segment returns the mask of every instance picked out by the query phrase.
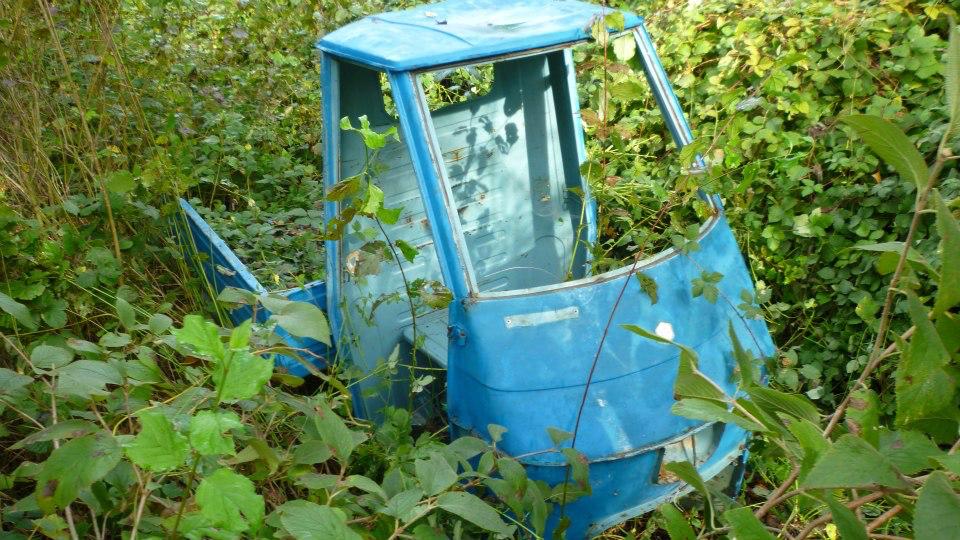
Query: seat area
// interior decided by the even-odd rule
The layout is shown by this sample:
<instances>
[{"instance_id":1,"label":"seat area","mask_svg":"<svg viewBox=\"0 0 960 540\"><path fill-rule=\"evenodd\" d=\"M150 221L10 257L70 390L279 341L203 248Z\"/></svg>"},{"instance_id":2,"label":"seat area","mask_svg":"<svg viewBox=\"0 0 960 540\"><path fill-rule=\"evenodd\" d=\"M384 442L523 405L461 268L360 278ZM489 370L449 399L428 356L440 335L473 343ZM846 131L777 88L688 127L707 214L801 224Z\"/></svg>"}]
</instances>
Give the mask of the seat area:
<instances>
[{"instance_id":1,"label":"seat area","mask_svg":"<svg viewBox=\"0 0 960 540\"><path fill-rule=\"evenodd\" d=\"M416 333L424 338L420 346L417 350L425 355L438 367L447 369L447 354L449 342L448 335L448 312L444 310L437 310L416 318ZM403 336L405 341L413 347L415 340L414 325L410 324L403 329Z\"/></svg>"}]
</instances>

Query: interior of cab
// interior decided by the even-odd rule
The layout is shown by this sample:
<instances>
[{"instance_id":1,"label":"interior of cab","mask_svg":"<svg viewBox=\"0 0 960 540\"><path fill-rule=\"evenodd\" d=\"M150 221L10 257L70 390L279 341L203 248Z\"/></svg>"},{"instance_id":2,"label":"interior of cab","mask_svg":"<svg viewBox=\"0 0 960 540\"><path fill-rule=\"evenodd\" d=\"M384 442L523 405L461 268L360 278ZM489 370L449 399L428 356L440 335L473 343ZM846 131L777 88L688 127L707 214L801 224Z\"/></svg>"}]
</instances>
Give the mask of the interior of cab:
<instances>
[{"instance_id":1,"label":"interior of cab","mask_svg":"<svg viewBox=\"0 0 960 540\"><path fill-rule=\"evenodd\" d=\"M549 285L583 277L587 273L586 226L579 167L581 153L568 57L560 51L492 62L492 82L481 92L447 104L428 103L433 133L445 166L445 176L455 208L448 209L451 221L456 220L472 271L471 289L480 293L518 290ZM391 225L357 217L343 238L340 266L346 312L355 322L350 326L368 356L386 358L398 342L408 348L418 339L418 349L441 367L447 366L447 309L418 312L415 326L406 302L377 300L405 294L405 284L418 279L443 281L434 240L406 142L392 139L377 155L375 182L384 192L384 207L403 209L399 220ZM365 114L377 132L397 126L398 119L385 108L381 73L341 61L340 115L355 119ZM384 261L376 273L359 276L350 272L351 260L382 226L388 242L404 241L419 251L412 262ZM365 168L368 153L360 136L342 130L340 179L356 174ZM441 73L420 74L419 83L446 84Z\"/></svg>"}]
</instances>

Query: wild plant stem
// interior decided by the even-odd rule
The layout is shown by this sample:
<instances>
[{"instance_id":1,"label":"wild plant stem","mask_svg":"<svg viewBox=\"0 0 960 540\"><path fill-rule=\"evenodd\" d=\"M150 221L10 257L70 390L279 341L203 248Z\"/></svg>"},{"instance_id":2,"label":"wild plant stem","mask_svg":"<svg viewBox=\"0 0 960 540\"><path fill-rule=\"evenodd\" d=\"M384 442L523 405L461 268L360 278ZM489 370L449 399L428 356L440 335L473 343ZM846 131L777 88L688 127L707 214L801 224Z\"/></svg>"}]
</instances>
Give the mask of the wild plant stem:
<instances>
[{"instance_id":1,"label":"wild plant stem","mask_svg":"<svg viewBox=\"0 0 960 540\"><path fill-rule=\"evenodd\" d=\"M178 527L184 512L187 500L189 498L193 483L195 479L199 461L198 453L194 452L192 453L193 461L187 480L184 498L181 500L175 520L173 524L171 535L171 540L176 540L178 537Z\"/></svg>"}]
</instances>

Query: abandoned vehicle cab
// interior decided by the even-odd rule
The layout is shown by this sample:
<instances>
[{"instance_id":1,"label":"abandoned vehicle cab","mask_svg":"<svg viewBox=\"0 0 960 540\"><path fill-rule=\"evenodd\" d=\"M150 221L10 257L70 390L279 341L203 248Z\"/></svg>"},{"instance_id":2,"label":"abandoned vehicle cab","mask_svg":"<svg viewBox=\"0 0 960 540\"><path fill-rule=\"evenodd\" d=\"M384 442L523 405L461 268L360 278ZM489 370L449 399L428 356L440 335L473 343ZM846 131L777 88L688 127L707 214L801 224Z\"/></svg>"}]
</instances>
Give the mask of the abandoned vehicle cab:
<instances>
[{"instance_id":1,"label":"abandoned vehicle cab","mask_svg":"<svg viewBox=\"0 0 960 540\"><path fill-rule=\"evenodd\" d=\"M621 269L591 276L589 246L597 239L596 210L580 168L585 151L571 46L590 39L592 25L613 10L573 0L464 0L365 17L320 39L325 135L325 180L328 193L338 194L324 208L328 227L342 228L342 237L327 242L327 309L339 353L357 374L355 406L359 415L377 419L385 406L411 406L422 419L444 413L453 437L469 433L489 440L489 424L507 428L497 448L521 460L531 477L554 485L564 481L566 461L551 440L548 427L576 433L575 447L587 457L592 494L567 504L571 538L593 534L652 508L686 488L660 473L663 463L687 459L708 479L743 457L746 433L735 425L707 424L671 414L678 349L622 329L622 324L636 325L697 350L702 371L729 392L735 391L730 327L756 356L769 356L774 349L763 321L747 319L728 301L711 302L691 294L691 282L705 270L722 273L719 294L730 299L754 288L717 198L705 196L716 212L700 226L699 250L687 254L671 249ZM691 142L690 132L640 17L623 11L623 33L634 38L637 56L669 130L679 148ZM642 292L636 271L657 282L658 302ZM425 385L445 389L445 404L430 403ZM469 92L441 82L452 74L462 75Z\"/></svg>"}]
</instances>

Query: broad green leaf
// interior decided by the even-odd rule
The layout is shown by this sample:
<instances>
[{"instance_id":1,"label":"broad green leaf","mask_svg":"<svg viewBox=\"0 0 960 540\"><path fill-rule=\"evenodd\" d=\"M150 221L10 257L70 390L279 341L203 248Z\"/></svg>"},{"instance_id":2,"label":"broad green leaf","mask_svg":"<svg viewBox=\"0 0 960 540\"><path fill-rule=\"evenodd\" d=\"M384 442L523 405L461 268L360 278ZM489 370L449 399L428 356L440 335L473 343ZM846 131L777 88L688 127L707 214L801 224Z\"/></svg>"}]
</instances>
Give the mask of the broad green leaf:
<instances>
[{"instance_id":1,"label":"broad green leaf","mask_svg":"<svg viewBox=\"0 0 960 540\"><path fill-rule=\"evenodd\" d=\"M622 62L626 62L634 56L636 51L636 43L633 34L626 34L628 35L620 36L612 41L612 46L614 54L618 61Z\"/></svg>"},{"instance_id":2,"label":"broad green leaf","mask_svg":"<svg viewBox=\"0 0 960 540\"><path fill-rule=\"evenodd\" d=\"M674 404L671 409L672 413L683 417L707 421L717 421L734 424L750 431L767 432L765 427L731 411L714 401L692 398L685 398Z\"/></svg>"},{"instance_id":3,"label":"broad green leaf","mask_svg":"<svg viewBox=\"0 0 960 540\"><path fill-rule=\"evenodd\" d=\"M267 466L270 474L274 473L279 469L280 459L275 450L264 440L255 438L249 441L249 447L253 448L259 457Z\"/></svg>"},{"instance_id":4,"label":"broad green leaf","mask_svg":"<svg viewBox=\"0 0 960 540\"><path fill-rule=\"evenodd\" d=\"M229 342L229 347L232 349L244 349L248 347L252 330L252 319L247 319L231 331Z\"/></svg>"},{"instance_id":5,"label":"broad green leaf","mask_svg":"<svg viewBox=\"0 0 960 540\"><path fill-rule=\"evenodd\" d=\"M215 525L237 533L254 532L260 528L264 517L265 506L263 497L256 492L252 481L228 468L221 468L202 480L197 489L195 499L201 513Z\"/></svg>"},{"instance_id":6,"label":"broad green leaf","mask_svg":"<svg viewBox=\"0 0 960 540\"><path fill-rule=\"evenodd\" d=\"M879 443L878 430L880 423L880 404L876 393L869 389L861 389L853 392L845 415L845 423L851 432L863 438L876 447Z\"/></svg>"},{"instance_id":7,"label":"broad green leaf","mask_svg":"<svg viewBox=\"0 0 960 540\"><path fill-rule=\"evenodd\" d=\"M116 385L122 384L122 378L114 366L104 361L84 360L77 360L59 369L57 379L56 393L61 396L70 397L77 397L86 399L92 396L106 396L110 394L104 389L107 384Z\"/></svg>"},{"instance_id":8,"label":"broad green leaf","mask_svg":"<svg viewBox=\"0 0 960 540\"><path fill-rule=\"evenodd\" d=\"M868 535L864 523L858 518L854 512L828 494L821 499L828 505L833 521L837 528L843 540L868 540Z\"/></svg>"},{"instance_id":9,"label":"broad green leaf","mask_svg":"<svg viewBox=\"0 0 960 540\"><path fill-rule=\"evenodd\" d=\"M121 461L121 450L115 438L105 430L92 435L88 435L68 441L52 452L43 464L37 477L35 496L38 506L46 513L51 513L68 505L79 495L81 490L87 489L92 483L104 477Z\"/></svg>"},{"instance_id":10,"label":"broad green leaf","mask_svg":"<svg viewBox=\"0 0 960 540\"><path fill-rule=\"evenodd\" d=\"M682 481L689 485L696 490L709 502L710 498L710 494L706 484L692 463L685 461L677 461L662 465L665 470L675 475Z\"/></svg>"},{"instance_id":11,"label":"broad green leaf","mask_svg":"<svg viewBox=\"0 0 960 540\"><path fill-rule=\"evenodd\" d=\"M70 363L74 357L74 352L64 348L43 344L34 348L30 353L31 362L36 368L48 370L63 367Z\"/></svg>"},{"instance_id":12,"label":"broad green leaf","mask_svg":"<svg viewBox=\"0 0 960 540\"><path fill-rule=\"evenodd\" d=\"M697 535L691 526L688 520L674 504L668 502L661 505L658 510L665 520L665 527L671 540L696 540Z\"/></svg>"},{"instance_id":13,"label":"broad green leaf","mask_svg":"<svg viewBox=\"0 0 960 540\"><path fill-rule=\"evenodd\" d=\"M285 503L276 509L276 513L280 516L280 522L284 529L296 540L361 540L361 536L349 528L346 515L342 510L328 506L322 506L315 503L303 500L294 500Z\"/></svg>"},{"instance_id":14,"label":"broad green leaf","mask_svg":"<svg viewBox=\"0 0 960 540\"><path fill-rule=\"evenodd\" d=\"M946 60L944 68L944 85L946 98L949 114L951 133L956 135L958 126L960 126L960 33L955 25L951 24L949 39L946 54Z\"/></svg>"},{"instance_id":15,"label":"broad green leaf","mask_svg":"<svg viewBox=\"0 0 960 540\"><path fill-rule=\"evenodd\" d=\"M0 309L10 315L21 324L31 330L35 330L38 326L30 311L25 305L18 302L4 293L0 292Z\"/></svg>"},{"instance_id":16,"label":"broad green leaf","mask_svg":"<svg viewBox=\"0 0 960 540\"><path fill-rule=\"evenodd\" d=\"M728 332L733 348L733 352L738 368L740 380L740 384L743 388L754 385L759 378L759 373L755 366L755 360L753 356L750 352L743 348L735 330L732 319L728 324Z\"/></svg>"},{"instance_id":17,"label":"broad green leaf","mask_svg":"<svg viewBox=\"0 0 960 540\"><path fill-rule=\"evenodd\" d=\"M10 449L18 449L31 444L58 439L70 439L85 436L97 432L99 428L94 424L88 421L79 419L70 419L52 425L44 429L34 433L26 437L10 447Z\"/></svg>"},{"instance_id":18,"label":"broad green leaf","mask_svg":"<svg viewBox=\"0 0 960 540\"><path fill-rule=\"evenodd\" d=\"M752 401L768 412L777 412L784 413L793 417L806 420L818 424L820 419L818 409L804 396L793 394L789 394L765 387L753 386L746 390Z\"/></svg>"},{"instance_id":19,"label":"broad green leaf","mask_svg":"<svg viewBox=\"0 0 960 540\"><path fill-rule=\"evenodd\" d=\"M317 406L318 411L314 418L314 424L322 440L329 445L337 459L342 463L346 463L354 449L361 440L348 428L341 417L334 412L326 403L320 402Z\"/></svg>"},{"instance_id":20,"label":"broad green leaf","mask_svg":"<svg viewBox=\"0 0 960 540\"><path fill-rule=\"evenodd\" d=\"M566 440L572 439L573 435L572 433L552 427L548 427L547 430L553 444L558 447Z\"/></svg>"},{"instance_id":21,"label":"broad green leaf","mask_svg":"<svg viewBox=\"0 0 960 540\"><path fill-rule=\"evenodd\" d=\"M311 304L304 302L297 302L263 295L260 300L264 307L271 311L271 318L286 331L295 336L311 338L327 345L331 345L331 339L330 330L327 319L322 310Z\"/></svg>"},{"instance_id":22,"label":"broad green leaf","mask_svg":"<svg viewBox=\"0 0 960 540\"><path fill-rule=\"evenodd\" d=\"M384 514L395 517L405 523L409 521L416 516L416 507L423 496L423 491L419 488L415 487L398 493L391 497L382 511Z\"/></svg>"},{"instance_id":23,"label":"broad green leaf","mask_svg":"<svg viewBox=\"0 0 960 540\"><path fill-rule=\"evenodd\" d=\"M357 488L368 493L374 494L380 497L385 501L387 500L387 495L379 484L367 477L360 475L351 475L346 478L347 485Z\"/></svg>"},{"instance_id":24,"label":"broad green leaf","mask_svg":"<svg viewBox=\"0 0 960 540\"><path fill-rule=\"evenodd\" d=\"M220 337L218 326L198 315L187 315L184 319L182 328L173 330L172 334L180 344L188 345L199 354L219 360L225 356L225 347Z\"/></svg>"},{"instance_id":25,"label":"broad green leaf","mask_svg":"<svg viewBox=\"0 0 960 540\"><path fill-rule=\"evenodd\" d=\"M516 528L503 522L496 510L476 496L465 492L447 492L439 496L437 503L439 507L484 529L503 536L511 536Z\"/></svg>"},{"instance_id":26,"label":"broad green leaf","mask_svg":"<svg viewBox=\"0 0 960 540\"><path fill-rule=\"evenodd\" d=\"M494 424L488 424L487 429L492 441L496 443L501 441L504 434L508 431L506 427L500 425Z\"/></svg>"},{"instance_id":27,"label":"broad green leaf","mask_svg":"<svg viewBox=\"0 0 960 540\"><path fill-rule=\"evenodd\" d=\"M895 169L902 179L915 184L918 189L923 189L929 181L927 166L922 156L903 131L897 126L881 118L870 115L849 115L838 118L840 121L850 126L882 160Z\"/></svg>"},{"instance_id":28,"label":"broad green leaf","mask_svg":"<svg viewBox=\"0 0 960 540\"><path fill-rule=\"evenodd\" d=\"M935 304L934 311L938 314L960 304L960 225L946 206L938 192L934 191L932 202L937 214L937 228L941 238L940 251L942 262L940 273L940 279ZM955 29L951 34L951 48L957 39L957 31Z\"/></svg>"},{"instance_id":29,"label":"broad green leaf","mask_svg":"<svg viewBox=\"0 0 960 540\"><path fill-rule=\"evenodd\" d=\"M216 364L212 373L212 377L219 401L232 401L248 399L258 394L269 379L273 371L273 364L270 360L254 355L248 350L236 350L230 352L226 359Z\"/></svg>"},{"instance_id":30,"label":"broad green leaf","mask_svg":"<svg viewBox=\"0 0 960 540\"><path fill-rule=\"evenodd\" d=\"M217 411L205 410L199 412L191 418L189 432L189 442L200 455L235 454L235 449L233 439L227 432L233 429L243 429L243 424L237 414L232 411Z\"/></svg>"},{"instance_id":31,"label":"broad green leaf","mask_svg":"<svg viewBox=\"0 0 960 540\"><path fill-rule=\"evenodd\" d=\"M125 329L128 331L132 330L136 324L136 313L133 307L124 299L118 296L116 299L115 308L118 314L118 318Z\"/></svg>"},{"instance_id":32,"label":"broad green leaf","mask_svg":"<svg viewBox=\"0 0 960 540\"><path fill-rule=\"evenodd\" d=\"M354 176L343 180L334 185L327 193L326 199L332 201L340 201L355 194L360 189L361 181L359 177Z\"/></svg>"},{"instance_id":33,"label":"broad green leaf","mask_svg":"<svg viewBox=\"0 0 960 540\"><path fill-rule=\"evenodd\" d=\"M936 467L936 459L944 454L933 441L921 433L914 431L892 431L884 429L879 432L879 450L897 470L906 475L913 475L922 471Z\"/></svg>"},{"instance_id":34,"label":"broad green leaf","mask_svg":"<svg viewBox=\"0 0 960 540\"><path fill-rule=\"evenodd\" d=\"M697 398L722 403L726 403L731 400L718 385L711 380L699 370L695 353L685 347L681 347L677 377L674 386L674 395L686 398Z\"/></svg>"},{"instance_id":35,"label":"broad green leaf","mask_svg":"<svg viewBox=\"0 0 960 540\"><path fill-rule=\"evenodd\" d=\"M135 177L130 171L114 171L107 175L104 181L106 188L111 192L119 194L123 194L133 190L136 186Z\"/></svg>"},{"instance_id":36,"label":"broad green leaf","mask_svg":"<svg viewBox=\"0 0 960 540\"><path fill-rule=\"evenodd\" d=\"M161 335L167 331L172 325L172 320L169 316L159 313L157 313L152 315L148 321L149 331L155 335Z\"/></svg>"},{"instance_id":37,"label":"broad green leaf","mask_svg":"<svg viewBox=\"0 0 960 540\"><path fill-rule=\"evenodd\" d=\"M427 495L432 496L444 491L456 482L458 477L457 474L446 460L438 452L432 452L427 459L417 459L415 462L415 470L417 479Z\"/></svg>"},{"instance_id":38,"label":"broad green leaf","mask_svg":"<svg viewBox=\"0 0 960 540\"><path fill-rule=\"evenodd\" d=\"M934 471L920 490L918 499L915 509L913 527L916 540L941 540L949 538L955 538L960 528L960 498L953 488L947 475L940 471Z\"/></svg>"},{"instance_id":39,"label":"broad green leaf","mask_svg":"<svg viewBox=\"0 0 960 540\"><path fill-rule=\"evenodd\" d=\"M906 291L908 311L916 329L907 346L902 352L900 361L897 365L896 378L897 420L900 425L922 419L937 412L951 404L956 386L956 380L942 368L950 362L950 355L944 346L933 323L928 318L926 309L913 291Z\"/></svg>"},{"instance_id":40,"label":"broad green leaf","mask_svg":"<svg viewBox=\"0 0 960 540\"><path fill-rule=\"evenodd\" d=\"M377 186L371 183L368 187L367 196L362 209L361 212L368 215L375 215L382 206L384 201L384 192Z\"/></svg>"},{"instance_id":41,"label":"broad green leaf","mask_svg":"<svg viewBox=\"0 0 960 540\"><path fill-rule=\"evenodd\" d=\"M141 425L141 430L125 448L126 453L132 462L144 469L156 472L161 472L173 469L183 464L189 454L189 448L187 438L174 430L174 426L162 413L152 410L142 412L138 415Z\"/></svg>"},{"instance_id":42,"label":"broad green leaf","mask_svg":"<svg viewBox=\"0 0 960 540\"><path fill-rule=\"evenodd\" d=\"M399 239L394 242L394 243L401 253L406 261L412 263L415 259L416 255L418 254L418 250L414 247L408 243L403 240Z\"/></svg>"},{"instance_id":43,"label":"broad green leaf","mask_svg":"<svg viewBox=\"0 0 960 540\"><path fill-rule=\"evenodd\" d=\"M294 464L302 464L311 465L324 462L331 458L333 454L329 444L321 440L308 439L293 448L293 460Z\"/></svg>"},{"instance_id":44,"label":"broad green leaf","mask_svg":"<svg viewBox=\"0 0 960 540\"><path fill-rule=\"evenodd\" d=\"M0 367L0 396L7 395L14 393L33 382L33 378L18 373L9 369Z\"/></svg>"},{"instance_id":45,"label":"broad green leaf","mask_svg":"<svg viewBox=\"0 0 960 540\"><path fill-rule=\"evenodd\" d=\"M823 453L827 451L830 447L830 442L823 434L822 430L819 425L800 419L794 419L787 423L787 428L796 440L800 447L801 467L799 479L803 480Z\"/></svg>"},{"instance_id":46,"label":"broad green leaf","mask_svg":"<svg viewBox=\"0 0 960 540\"><path fill-rule=\"evenodd\" d=\"M748 507L741 507L726 511L723 515L724 519L730 526L735 538L739 540L774 540L774 536L764 528L763 524L759 520L754 514L752 509Z\"/></svg>"},{"instance_id":47,"label":"broad green leaf","mask_svg":"<svg viewBox=\"0 0 960 540\"><path fill-rule=\"evenodd\" d=\"M842 436L822 455L800 486L806 489L833 488L865 488L880 486L901 489L908 487L906 483L897 473L888 460L867 442L860 438L850 434Z\"/></svg>"}]
</instances>

